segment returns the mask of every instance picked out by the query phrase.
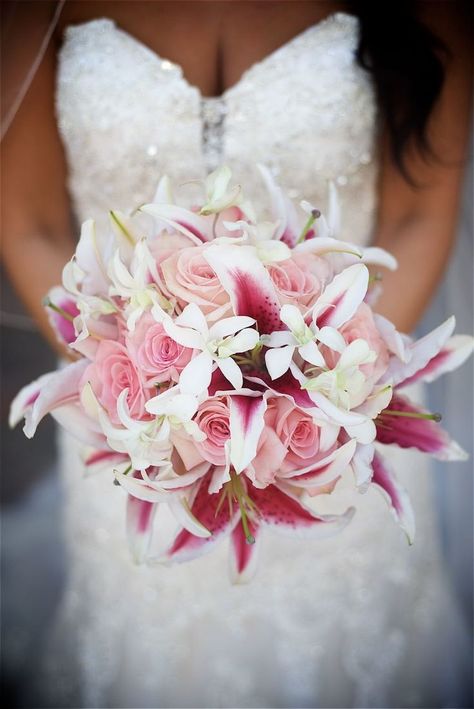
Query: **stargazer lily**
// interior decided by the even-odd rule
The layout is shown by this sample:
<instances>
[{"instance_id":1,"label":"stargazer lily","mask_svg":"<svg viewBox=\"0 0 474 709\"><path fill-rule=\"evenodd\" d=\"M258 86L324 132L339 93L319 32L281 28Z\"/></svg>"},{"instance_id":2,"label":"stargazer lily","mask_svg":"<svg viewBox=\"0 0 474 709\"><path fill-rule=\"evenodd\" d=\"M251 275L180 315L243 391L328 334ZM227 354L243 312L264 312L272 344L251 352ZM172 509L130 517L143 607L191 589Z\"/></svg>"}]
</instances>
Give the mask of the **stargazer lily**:
<instances>
[{"instance_id":1,"label":"stargazer lily","mask_svg":"<svg viewBox=\"0 0 474 709\"><path fill-rule=\"evenodd\" d=\"M212 476L212 471L196 483L196 492L191 509L192 514L211 532L210 536L198 538L185 529L179 532L164 556L157 560L164 562L183 562L209 552L223 539L231 534L231 577L234 583L243 583L250 580L256 568L258 542L264 528L283 534L307 538L323 538L340 530L347 525L355 511L351 507L342 515L318 516L287 488L283 489L277 485L269 485L263 491L256 488L246 476L231 474L231 479L219 493L209 494L209 486Z\"/></svg>"},{"instance_id":2,"label":"stargazer lily","mask_svg":"<svg viewBox=\"0 0 474 709\"><path fill-rule=\"evenodd\" d=\"M204 253L205 258L214 271L230 297L234 313L240 316L248 315L256 321L259 334L267 334L285 328L280 319L280 307L274 286L267 270L257 255L255 247L246 245L212 244Z\"/></svg>"},{"instance_id":3,"label":"stargazer lily","mask_svg":"<svg viewBox=\"0 0 474 709\"><path fill-rule=\"evenodd\" d=\"M197 305L189 303L175 320L168 318L163 319L163 326L168 335L181 345L201 352L189 362L180 374L179 386L182 393L189 394L200 394L208 389L214 367L217 366L235 389L241 389L243 382L242 372L236 362L232 359L233 355L253 349L259 341L259 333L251 327L255 322L254 318L246 316L237 316L222 319L209 328L205 316Z\"/></svg>"}]
</instances>

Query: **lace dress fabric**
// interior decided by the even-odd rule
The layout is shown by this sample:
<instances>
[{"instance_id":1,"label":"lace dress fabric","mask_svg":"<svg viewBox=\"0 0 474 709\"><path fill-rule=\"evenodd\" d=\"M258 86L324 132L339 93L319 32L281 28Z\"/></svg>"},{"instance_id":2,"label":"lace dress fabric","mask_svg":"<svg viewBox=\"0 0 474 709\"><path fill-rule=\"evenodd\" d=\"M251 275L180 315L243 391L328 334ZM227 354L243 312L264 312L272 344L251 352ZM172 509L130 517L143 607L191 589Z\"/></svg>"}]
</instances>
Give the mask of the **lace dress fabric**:
<instances>
[{"instance_id":1,"label":"lace dress fabric","mask_svg":"<svg viewBox=\"0 0 474 709\"><path fill-rule=\"evenodd\" d=\"M408 548L403 534L390 517L383 498L371 489L359 498L356 518L339 536L317 542L266 535L262 541L259 570L251 585L229 585L226 542L211 554L185 565L137 567L130 560L125 537L125 495L107 475L84 478L79 447L64 433L60 437L65 494L64 523L70 560L69 581L42 673L43 691L49 693L48 706L140 707L258 707L441 706L456 701L461 667L452 668L446 655L446 644L461 647L462 629L440 569L427 461L414 451L390 452L414 504L419 532L414 547ZM93 216L101 226L109 208L129 209L152 198L160 175L167 173L176 185L204 176L222 162L228 164L264 217L268 211L267 196L254 162L266 162L291 199L306 199L325 210L328 179L336 179L342 205L342 238L369 244L375 219L378 162L376 151L377 109L370 77L356 65L354 54L358 39L358 18L339 12L306 30L245 72L240 81L217 98L204 96L186 80L179 66L157 55L106 18L67 27L59 55L56 101L58 123L69 165L69 191L78 223ZM337 495L320 497L313 505L322 511L346 509L350 496L342 485ZM159 548L173 523L159 510L154 544ZM200 196L195 184L182 187L178 201L189 206Z\"/></svg>"}]
</instances>

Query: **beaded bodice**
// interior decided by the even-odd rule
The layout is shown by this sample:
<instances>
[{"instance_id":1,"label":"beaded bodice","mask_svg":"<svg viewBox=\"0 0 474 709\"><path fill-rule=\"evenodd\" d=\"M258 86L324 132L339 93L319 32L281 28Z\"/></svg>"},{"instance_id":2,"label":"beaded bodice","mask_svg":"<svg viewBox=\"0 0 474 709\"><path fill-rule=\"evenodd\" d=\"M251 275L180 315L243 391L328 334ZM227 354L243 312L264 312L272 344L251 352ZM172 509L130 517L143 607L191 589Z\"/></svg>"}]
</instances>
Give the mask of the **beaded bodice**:
<instances>
[{"instance_id":1,"label":"beaded bodice","mask_svg":"<svg viewBox=\"0 0 474 709\"><path fill-rule=\"evenodd\" d=\"M77 218L81 221L92 216L100 221L110 208L125 210L151 199L160 176L167 173L176 185L203 176L221 163L227 163L249 197L256 201L257 212L266 217L266 193L254 162L266 163L292 200L306 199L323 209L326 203L328 179L337 181L342 205L343 238L367 243L373 226L377 164L375 146L377 112L370 75L358 66L353 56L358 43L359 19L341 11L311 26L244 72L239 81L218 97L206 97L185 79L181 67L160 56L117 26L115 22L104 17L66 28L58 69L56 103L59 129L66 149L69 168L69 187ZM181 203L192 203L200 194L195 184L182 187Z\"/></svg>"}]
</instances>

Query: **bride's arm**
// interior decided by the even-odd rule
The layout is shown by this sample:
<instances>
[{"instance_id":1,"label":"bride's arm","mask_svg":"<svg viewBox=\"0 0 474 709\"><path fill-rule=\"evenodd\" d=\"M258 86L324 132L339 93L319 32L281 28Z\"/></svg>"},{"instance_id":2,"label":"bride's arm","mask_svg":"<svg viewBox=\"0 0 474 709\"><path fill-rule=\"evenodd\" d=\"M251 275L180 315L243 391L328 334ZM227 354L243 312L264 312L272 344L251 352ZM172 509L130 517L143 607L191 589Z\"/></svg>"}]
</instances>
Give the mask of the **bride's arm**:
<instances>
[{"instance_id":1,"label":"bride's arm","mask_svg":"<svg viewBox=\"0 0 474 709\"><path fill-rule=\"evenodd\" d=\"M62 268L74 251L73 229L71 222L69 201L66 189L66 161L56 125L54 109L54 92L56 53L55 44L52 40L28 92L2 144L2 262L16 291L48 340L59 352L59 345L50 326L41 301L51 287L60 283Z\"/></svg>"},{"instance_id":2,"label":"bride's arm","mask_svg":"<svg viewBox=\"0 0 474 709\"><path fill-rule=\"evenodd\" d=\"M407 161L408 170L417 182L428 185L419 191L412 188L399 173L390 156L387 134L382 135L381 179L379 185L379 210L374 243L387 249L396 256L400 266L396 272L383 274L383 293L375 309L392 320L401 331L410 332L415 326L433 294L447 264L455 238L463 174L467 157L471 110L472 64L469 31L463 27L462 16L455 3L422 3L421 19L445 42L453 55L447 66L445 83L439 100L430 118L428 136L435 151L447 165L435 163L428 165L412 153ZM470 289L470 284L459 284Z\"/></svg>"}]
</instances>

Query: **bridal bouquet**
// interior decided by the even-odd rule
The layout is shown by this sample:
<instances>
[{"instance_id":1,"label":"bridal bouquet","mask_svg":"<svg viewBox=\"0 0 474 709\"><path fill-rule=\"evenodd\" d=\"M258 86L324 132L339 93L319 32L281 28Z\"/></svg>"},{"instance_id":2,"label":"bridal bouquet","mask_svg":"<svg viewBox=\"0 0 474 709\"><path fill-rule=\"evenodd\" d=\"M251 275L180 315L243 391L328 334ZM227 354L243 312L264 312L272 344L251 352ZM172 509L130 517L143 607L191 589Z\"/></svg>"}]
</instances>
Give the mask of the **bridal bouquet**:
<instances>
[{"instance_id":1,"label":"bridal bouquet","mask_svg":"<svg viewBox=\"0 0 474 709\"><path fill-rule=\"evenodd\" d=\"M128 495L127 524L131 548L137 561L147 560L154 515L160 505L167 505L177 521L177 532L160 561L185 561L210 550L230 534L233 580L248 579L255 567L255 549L263 528L313 537L341 529L353 517L353 506L341 515L316 515L309 503L309 497L331 493L343 476L350 476L355 496L373 486L382 491L410 542L414 535L414 519L408 498L383 456L384 444L416 448L446 461L463 457L463 452L439 426L439 416L425 411L405 397L403 388L417 380L430 381L461 364L472 350L472 337L453 335L454 317L415 342L371 309L378 287L367 266L397 267L393 258L382 249L361 247L338 240L339 207L334 186L330 185L327 218L303 199L299 211L274 182L266 166L258 165L272 208L271 221L261 221L224 165L205 179L203 203L189 210L175 203L168 178L162 177L153 203L143 205L130 215L110 211L110 229L98 234L92 220L84 222L74 258L64 267L62 287L53 288L46 301L56 333L77 357L74 362L33 382L17 395L10 410L12 426L25 417L25 434L30 438L47 412L88 447L85 464L90 471L105 468Z\"/></svg>"}]
</instances>

